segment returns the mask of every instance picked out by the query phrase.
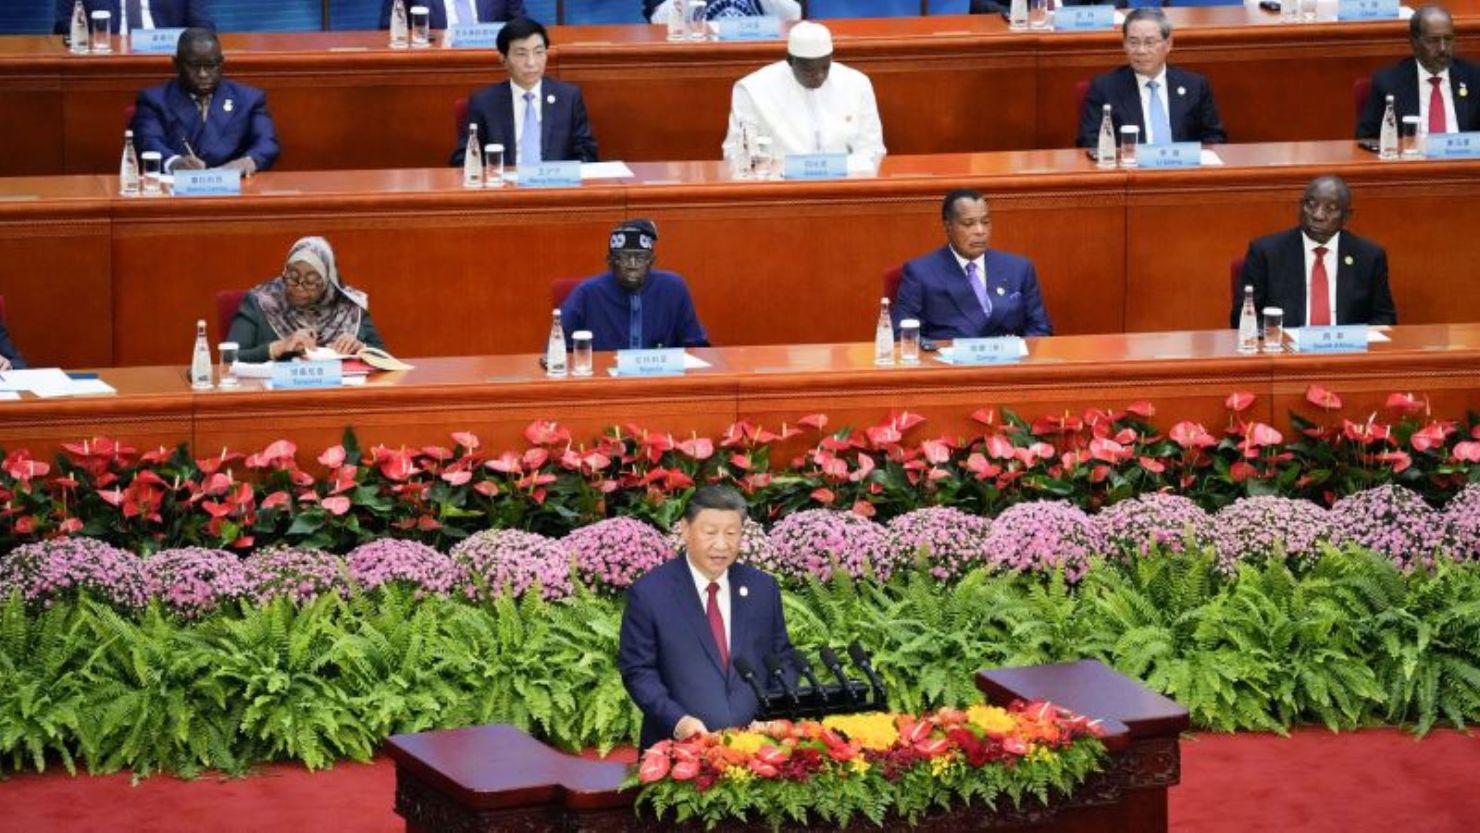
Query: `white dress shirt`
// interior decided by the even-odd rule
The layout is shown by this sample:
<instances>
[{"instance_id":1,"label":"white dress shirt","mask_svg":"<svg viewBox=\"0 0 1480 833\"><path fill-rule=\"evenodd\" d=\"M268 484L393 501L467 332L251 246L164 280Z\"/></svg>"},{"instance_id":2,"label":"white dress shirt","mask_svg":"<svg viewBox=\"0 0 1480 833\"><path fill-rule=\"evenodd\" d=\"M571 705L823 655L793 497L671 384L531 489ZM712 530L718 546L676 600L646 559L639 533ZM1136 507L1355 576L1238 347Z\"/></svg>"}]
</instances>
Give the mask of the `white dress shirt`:
<instances>
[{"instance_id":1,"label":"white dress shirt","mask_svg":"<svg viewBox=\"0 0 1480 833\"><path fill-rule=\"evenodd\" d=\"M509 82L512 91L515 138L515 148L520 147L523 135L526 103L523 96L527 92L533 93L533 98L529 103L535 107L535 115L536 123L542 125L542 81L529 90L525 90L512 80Z\"/></svg>"},{"instance_id":2,"label":"white dress shirt","mask_svg":"<svg viewBox=\"0 0 1480 833\"><path fill-rule=\"evenodd\" d=\"M719 591L716 595L719 609L724 626L726 652L730 651L731 639L730 588L728 578L728 570L714 581L719 585ZM692 563L687 563L699 595L701 610L705 612L707 621L708 601L708 587L710 580L697 570Z\"/></svg>"},{"instance_id":3,"label":"white dress shirt","mask_svg":"<svg viewBox=\"0 0 1480 833\"><path fill-rule=\"evenodd\" d=\"M1457 132L1457 121L1448 69L1437 75L1432 74L1420 64L1418 68L1419 102L1420 108L1419 113L1421 126L1426 130L1429 123L1429 107L1432 87L1428 79L1436 77L1442 81L1439 86L1444 106L1446 132Z\"/></svg>"},{"instance_id":4,"label":"white dress shirt","mask_svg":"<svg viewBox=\"0 0 1480 833\"><path fill-rule=\"evenodd\" d=\"M1328 282L1329 321L1333 325L1341 323L1336 319L1337 299L1338 251L1340 232L1336 233L1324 244L1316 242L1302 232L1304 252L1305 287L1306 308L1304 322L1309 326L1312 319L1311 310L1311 281L1316 258L1314 249L1320 246L1325 246L1327 250L1323 258Z\"/></svg>"},{"instance_id":5,"label":"white dress shirt","mask_svg":"<svg viewBox=\"0 0 1480 833\"><path fill-rule=\"evenodd\" d=\"M759 136L769 136L772 140L772 152L780 157L790 154L843 153L860 158L875 169L886 153L874 90L868 77L863 73L839 63L832 63L826 80L819 89L809 90L796 81L790 66L783 60L762 68L736 82L733 88L728 131L722 149L724 159L731 159L739 153L744 125L752 125Z\"/></svg>"},{"instance_id":6,"label":"white dress shirt","mask_svg":"<svg viewBox=\"0 0 1480 833\"><path fill-rule=\"evenodd\" d=\"M134 29L152 29L156 28L152 17L152 13L150 7L150 0L140 0L140 21L130 21L130 27ZM128 0L120 0L121 3L126 4Z\"/></svg>"},{"instance_id":7,"label":"white dress shirt","mask_svg":"<svg viewBox=\"0 0 1480 833\"><path fill-rule=\"evenodd\" d=\"M1165 64L1159 74L1153 77L1136 74L1142 110L1144 127L1139 140L1140 144L1170 143L1173 137L1162 137L1154 135L1154 128L1151 122L1150 90L1147 85L1152 81L1158 82L1156 93L1170 124L1170 113Z\"/></svg>"}]
</instances>

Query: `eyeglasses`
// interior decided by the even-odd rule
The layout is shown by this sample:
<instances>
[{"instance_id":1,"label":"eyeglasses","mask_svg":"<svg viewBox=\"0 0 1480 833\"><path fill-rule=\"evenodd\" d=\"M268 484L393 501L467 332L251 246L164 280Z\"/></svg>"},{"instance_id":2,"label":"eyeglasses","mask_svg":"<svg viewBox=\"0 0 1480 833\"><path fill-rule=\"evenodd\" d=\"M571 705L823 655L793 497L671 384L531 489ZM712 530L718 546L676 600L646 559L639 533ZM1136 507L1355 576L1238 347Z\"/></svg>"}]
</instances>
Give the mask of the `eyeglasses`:
<instances>
[{"instance_id":1,"label":"eyeglasses","mask_svg":"<svg viewBox=\"0 0 1480 833\"><path fill-rule=\"evenodd\" d=\"M647 252L616 251L611 254L612 259L619 263L640 265L649 261L654 257L653 253Z\"/></svg>"},{"instance_id":2,"label":"eyeglasses","mask_svg":"<svg viewBox=\"0 0 1480 833\"><path fill-rule=\"evenodd\" d=\"M1165 43L1165 39L1161 38L1155 38L1146 40L1134 39L1126 39L1124 42L1125 48L1130 51L1149 50L1155 49Z\"/></svg>"},{"instance_id":3,"label":"eyeglasses","mask_svg":"<svg viewBox=\"0 0 1480 833\"><path fill-rule=\"evenodd\" d=\"M323 280L317 276L313 277L304 278L294 275L287 275L282 279L287 287L297 289L317 289L323 287Z\"/></svg>"}]
</instances>

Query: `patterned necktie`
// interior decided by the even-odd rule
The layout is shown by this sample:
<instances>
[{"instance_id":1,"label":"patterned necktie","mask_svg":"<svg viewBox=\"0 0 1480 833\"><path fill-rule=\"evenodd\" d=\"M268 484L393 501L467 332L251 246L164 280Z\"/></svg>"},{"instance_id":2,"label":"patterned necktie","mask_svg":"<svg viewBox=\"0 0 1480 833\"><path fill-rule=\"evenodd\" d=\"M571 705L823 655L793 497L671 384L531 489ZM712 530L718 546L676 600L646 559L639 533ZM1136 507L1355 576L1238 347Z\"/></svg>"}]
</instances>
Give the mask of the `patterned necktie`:
<instances>
[{"instance_id":1,"label":"patterned necktie","mask_svg":"<svg viewBox=\"0 0 1480 833\"><path fill-rule=\"evenodd\" d=\"M455 8L458 24L475 24L479 22L473 0L456 0L455 4Z\"/></svg>"},{"instance_id":2,"label":"patterned necktie","mask_svg":"<svg viewBox=\"0 0 1480 833\"><path fill-rule=\"evenodd\" d=\"M1332 324L1330 313L1330 293L1329 280L1325 264L1324 257L1328 250L1326 246L1317 246L1314 250L1315 258L1311 274L1309 307L1310 305L1310 319L1307 323L1311 326L1328 326Z\"/></svg>"},{"instance_id":3,"label":"patterned necktie","mask_svg":"<svg viewBox=\"0 0 1480 833\"><path fill-rule=\"evenodd\" d=\"M211 95L197 96L195 102L203 123L207 120L211 102Z\"/></svg>"},{"instance_id":4,"label":"patterned necktie","mask_svg":"<svg viewBox=\"0 0 1480 833\"><path fill-rule=\"evenodd\" d=\"M1447 133L1445 108L1441 88L1442 78L1435 76L1428 79L1431 86L1428 109L1428 133L1433 134Z\"/></svg>"},{"instance_id":5,"label":"patterned necktie","mask_svg":"<svg viewBox=\"0 0 1480 833\"><path fill-rule=\"evenodd\" d=\"M644 349L643 337L642 298L640 291L629 294L629 349Z\"/></svg>"},{"instance_id":6,"label":"patterned necktie","mask_svg":"<svg viewBox=\"0 0 1480 833\"><path fill-rule=\"evenodd\" d=\"M966 276L974 294L987 317L991 318L992 306L986 287L984 278L981 274L975 261L969 261L966 265Z\"/></svg>"},{"instance_id":7,"label":"patterned necktie","mask_svg":"<svg viewBox=\"0 0 1480 833\"><path fill-rule=\"evenodd\" d=\"M522 132L519 145L517 164L521 166L537 165L543 161L542 154L538 103L533 92L524 92L523 97L525 104Z\"/></svg>"},{"instance_id":8,"label":"patterned necktie","mask_svg":"<svg viewBox=\"0 0 1480 833\"><path fill-rule=\"evenodd\" d=\"M1158 93L1159 83L1153 80L1147 83L1149 105L1148 124L1151 134L1147 144L1164 144L1173 142L1167 111Z\"/></svg>"},{"instance_id":9,"label":"patterned necktie","mask_svg":"<svg viewBox=\"0 0 1480 833\"><path fill-rule=\"evenodd\" d=\"M729 651L726 638L723 618L720 609L718 599L719 585L715 582L710 582L707 587L708 598L706 608L707 616L712 635L718 648L720 663L723 668L728 668L729 662Z\"/></svg>"}]
</instances>

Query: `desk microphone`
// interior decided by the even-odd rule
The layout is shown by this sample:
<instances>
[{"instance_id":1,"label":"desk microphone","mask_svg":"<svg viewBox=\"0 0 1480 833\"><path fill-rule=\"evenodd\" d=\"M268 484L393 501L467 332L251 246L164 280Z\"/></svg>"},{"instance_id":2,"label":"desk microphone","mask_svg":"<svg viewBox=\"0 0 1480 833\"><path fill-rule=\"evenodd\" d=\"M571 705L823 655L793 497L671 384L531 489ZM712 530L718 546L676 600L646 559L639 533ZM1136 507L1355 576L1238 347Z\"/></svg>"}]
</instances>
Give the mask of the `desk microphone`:
<instances>
[{"instance_id":1,"label":"desk microphone","mask_svg":"<svg viewBox=\"0 0 1480 833\"><path fill-rule=\"evenodd\" d=\"M779 658L774 654L768 654L763 657L763 662L771 679L776 680L791 702L794 708L800 708L800 700L797 690L786 677L785 670Z\"/></svg>"},{"instance_id":2,"label":"desk microphone","mask_svg":"<svg viewBox=\"0 0 1480 833\"><path fill-rule=\"evenodd\" d=\"M795 652L793 656L793 663L801 675L806 679L812 690L816 692L821 701L824 705L828 703L830 698L815 674L811 664L800 652Z\"/></svg>"},{"instance_id":3,"label":"desk microphone","mask_svg":"<svg viewBox=\"0 0 1480 833\"><path fill-rule=\"evenodd\" d=\"M758 679L754 668L745 657L733 657L732 665L742 678L752 688L763 708L769 710L771 706L770 700Z\"/></svg>"},{"instance_id":4,"label":"desk microphone","mask_svg":"<svg viewBox=\"0 0 1480 833\"><path fill-rule=\"evenodd\" d=\"M847 649L848 653L854 664L865 673L869 680L874 692L877 703L882 706L885 700L885 685L871 664L869 657L856 640L849 643Z\"/></svg>"},{"instance_id":5,"label":"desk microphone","mask_svg":"<svg viewBox=\"0 0 1480 833\"><path fill-rule=\"evenodd\" d=\"M819 651L819 657L824 666L834 675L837 680L846 700L852 703L858 703L859 699L850 685L842 666L835 652L830 646L824 645Z\"/></svg>"}]
</instances>

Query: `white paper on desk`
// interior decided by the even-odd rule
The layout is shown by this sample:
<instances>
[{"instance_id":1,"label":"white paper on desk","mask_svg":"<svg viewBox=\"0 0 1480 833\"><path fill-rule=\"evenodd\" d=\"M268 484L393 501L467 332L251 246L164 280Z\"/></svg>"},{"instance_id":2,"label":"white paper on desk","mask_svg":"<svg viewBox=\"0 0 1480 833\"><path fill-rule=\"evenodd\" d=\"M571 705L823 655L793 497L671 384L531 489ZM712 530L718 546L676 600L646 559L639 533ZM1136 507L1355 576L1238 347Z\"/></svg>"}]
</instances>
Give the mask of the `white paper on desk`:
<instances>
[{"instance_id":1,"label":"white paper on desk","mask_svg":"<svg viewBox=\"0 0 1480 833\"><path fill-rule=\"evenodd\" d=\"M5 390L0 390L0 401L12 401L19 400L20 396L18 392Z\"/></svg>"},{"instance_id":2,"label":"white paper on desk","mask_svg":"<svg viewBox=\"0 0 1480 833\"><path fill-rule=\"evenodd\" d=\"M1369 327L1366 338L1368 344L1379 343L1389 343L1391 340L1390 336L1385 332L1376 327Z\"/></svg>"},{"instance_id":3,"label":"white paper on desk","mask_svg":"<svg viewBox=\"0 0 1480 833\"><path fill-rule=\"evenodd\" d=\"M39 397L46 398L70 395L73 382L60 368L40 368L32 369L11 370L0 373L0 388L15 391L28 391Z\"/></svg>"},{"instance_id":4,"label":"white paper on desk","mask_svg":"<svg viewBox=\"0 0 1480 833\"><path fill-rule=\"evenodd\" d=\"M634 174L628 166L622 161L610 161L606 162L586 163L581 164L581 180L596 179L633 178Z\"/></svg>"},{"instance_id":5,"label":"white paper on desk","mask_svg":"<svg viewBox=\"0 0 1480 833\"><path fill-rule=\"evenodd\" d=\"M117 393L116 389L100 379L75 379L71 381L69 395L112 395Z\"/></svg>"},{"instance_id":6,"label":"white paper on desk","mask_svg":"<svg viewBox=\"0 0 1480 833\"><path fill-rule=\"evenodd\" d=\"M233 364L235 375L240 378L247 378L270 379L273 374L273 362L250 363L238 361Z\"/></svg>"},{"instance_id":7,"label":"white paper on desk","mask_svg":"<svg viewBox=\"0 0 1480 833\"><path fill-rule=\"evenodd\" d=\"M873 176L877 174L878 167L871 156L861 154L848 154L846 169L848 175Z\"/></svg>"},{"instance_id":8,"label":"white paper on desk","mask_svg":"<svg viewBox=\"0 0 1480 833\"><path fill-rule=\"evenodd\" d=\"M1219 157L1215 151L1210 149L1205 148L1200 151L1200 166L1220 166L1224 164L1223 160Z\"/></svg>"}]
</instances>

